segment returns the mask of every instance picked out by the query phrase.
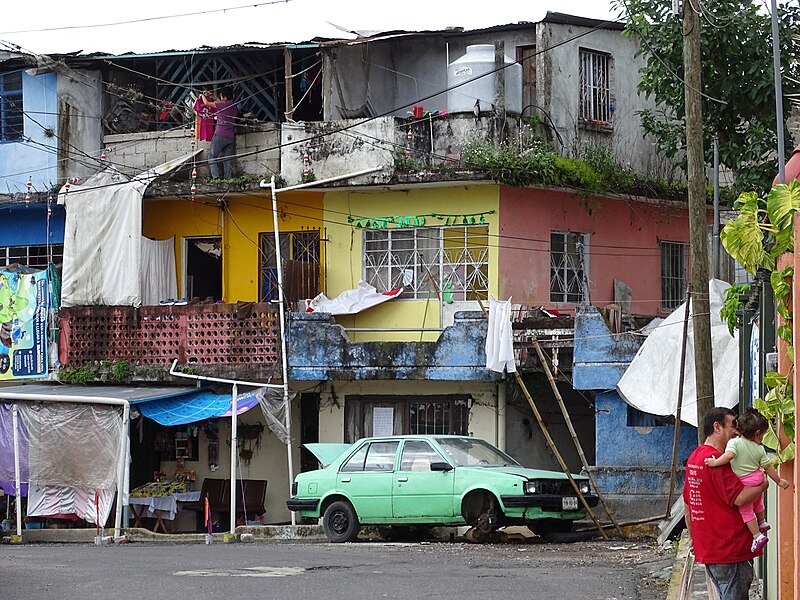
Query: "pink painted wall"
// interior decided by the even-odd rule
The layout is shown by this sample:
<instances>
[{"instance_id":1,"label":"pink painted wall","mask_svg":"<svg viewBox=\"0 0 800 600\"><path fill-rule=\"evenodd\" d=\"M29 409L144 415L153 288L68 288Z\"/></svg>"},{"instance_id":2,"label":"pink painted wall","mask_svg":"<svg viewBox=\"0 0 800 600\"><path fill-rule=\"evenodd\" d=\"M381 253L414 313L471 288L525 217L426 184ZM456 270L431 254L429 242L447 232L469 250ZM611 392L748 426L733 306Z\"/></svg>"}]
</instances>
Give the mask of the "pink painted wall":
<instances>
[{"instance_id":1,"label":"pink painted wall","mask_svg":"<svg viewBox=\"0 0 800 600\"><path fill-rule=\"evenodd\" d=\"M502 187L500 191L499 286L501 298L513 297L514 303L546 307L568 313L574 313L574 304L558 304L550 302L550 234L552 230L588 233L590 296L591 304L601 307L614 301L613 282L615 278L622 280L633 289L631 310L633 314L652 315L663 314L660 308L660 285L661 265L659 240L689 243L688 211L683 207L673 204L602 197L588 197L565 191Z\"/></svg>"}]
</instances>

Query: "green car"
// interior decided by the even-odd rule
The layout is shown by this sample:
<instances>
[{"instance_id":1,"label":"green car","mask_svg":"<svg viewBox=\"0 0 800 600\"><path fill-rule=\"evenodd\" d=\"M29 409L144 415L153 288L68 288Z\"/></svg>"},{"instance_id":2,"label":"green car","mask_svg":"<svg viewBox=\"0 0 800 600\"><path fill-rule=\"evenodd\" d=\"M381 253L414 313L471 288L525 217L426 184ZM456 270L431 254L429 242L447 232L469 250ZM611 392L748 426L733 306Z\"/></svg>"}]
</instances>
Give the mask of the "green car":
<instances>
[{"instance_id":1,"label":"green car","mask_svg":"<svg viewBox=\"0 0 800 600\"><path fill-rule=\"evenodd\" d=\"M355 541L361 524L405 526L416 525L471 525L485 540L491 532L504 525L523 524L538 534L569 531L574 521L585 517L586 513L565 473L521 467L517 461L483 440L462 436L413 435L362 439L353 444L305 444L324 466L318 470L299 474L292 485L292 496L287 502L288 509L310 518L322 517L325 534L333 542ZM596 506L598 501L585 476L572 476L589 506Z\"/></svg>"}]
</instances>

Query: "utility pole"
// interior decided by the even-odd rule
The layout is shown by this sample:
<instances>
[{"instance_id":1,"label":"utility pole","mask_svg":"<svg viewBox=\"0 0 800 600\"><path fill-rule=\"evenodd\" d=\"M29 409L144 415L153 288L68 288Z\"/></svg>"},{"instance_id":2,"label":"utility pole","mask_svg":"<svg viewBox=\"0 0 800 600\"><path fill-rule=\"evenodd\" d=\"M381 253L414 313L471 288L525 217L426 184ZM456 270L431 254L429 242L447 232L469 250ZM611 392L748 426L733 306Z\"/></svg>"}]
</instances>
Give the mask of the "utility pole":
<instances>
[{"instance_id":1,"label":"utility pole","mask_svg":"<svg viewBox=\"0 0 800 600\"><path fill-rule=\"evenodd\" d=\"M698 424L702 423L706 411L715 405L710 323L709 278L705 176L701 93L700 17L689 0L683 0L683 38L685 113L689 213L693 334L695 361L695 374ZM698 438L701 444L704 440L702 428L698 426Z\"/></svg>"}]
</instances>

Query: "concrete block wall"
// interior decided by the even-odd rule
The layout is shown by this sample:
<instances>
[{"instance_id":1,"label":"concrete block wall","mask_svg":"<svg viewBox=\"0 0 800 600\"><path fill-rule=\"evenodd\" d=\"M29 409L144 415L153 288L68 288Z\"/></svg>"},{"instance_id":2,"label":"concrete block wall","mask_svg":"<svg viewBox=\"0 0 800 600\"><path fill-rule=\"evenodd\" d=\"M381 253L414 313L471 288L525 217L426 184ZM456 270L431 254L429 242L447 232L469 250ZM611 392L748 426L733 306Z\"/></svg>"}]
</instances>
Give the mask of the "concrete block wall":
<instances>
[{"instance_id":1,"label":"concrete block wall","mask_svg":"<svg viewBox=\"0 0 800 600\"><path fill-rule=\"evenodd\" d=\"M237 162L237 173L254 175L260 177L268 178L272 175L278 176L281 171L281 153L280 149L281 133L281 125L277 123L268 123L244 127L245 131L237 134L236 143L236 149L238 157Z\"/></svg>"}]
</instances>

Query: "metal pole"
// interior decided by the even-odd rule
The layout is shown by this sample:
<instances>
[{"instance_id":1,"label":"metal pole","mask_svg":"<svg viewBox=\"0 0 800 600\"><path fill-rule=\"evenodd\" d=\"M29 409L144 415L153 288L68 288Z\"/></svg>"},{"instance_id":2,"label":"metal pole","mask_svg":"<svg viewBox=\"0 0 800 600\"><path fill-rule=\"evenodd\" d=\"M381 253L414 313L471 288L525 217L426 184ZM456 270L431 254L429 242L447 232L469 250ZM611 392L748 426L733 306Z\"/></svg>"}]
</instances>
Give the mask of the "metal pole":
<instances>
[{"instance_id":1,"label":"metal pole","mask_svg":"<svg viewBox=\"0 0 800 600\"><path fill-rule=\"evenodd\" d=\"M22 516L21 493L21 472L18 427L19 422L18 413L18 408L15 403L12 407L13 440L14 450L15 482L16 514L17 535L21 538L22 532Z\"/></svg>"},{"instance_id":2,"label":"metal pole","mask_svg":"<svg viewBox=\"0 0 800 600\"><path fill-rule=\"evenodd\" d=\"M237 489L236 480L237 458L238 412L238 385L234 383L232 389L232 399L231 404L232 408L231 425L231 449L230 466L231 476L230 491L230 533L234 535L236 524L236 501Z\"/></svg>"},{"instance_id":3,"label":"metal pole","mask_svg":"<svg viewBox=\"0 0 800 600\"><path fill-rule=\"evenodd\" d=\"M274 176L272 176L270 183L273 213L273 220L276 255L276 267L280 328L282 365L283 399L285 410L285 424L289 440L287 447L287 459L289 486L290 492L294 483L291 435L291 408L288 389L288 362L286 341L284 295L278 209L277 204L277 195ZM296 525L296 517L294 511L290 511L292 525Z\"/></svg>"},{"instance_id":4,"label":"metal pole","mask_svg":"<svg viewBox=\"0 0 800 600\"><path fill-rule=\"evenodd\" d=\"M130 407L129 402L124 402L123 407L121 428L120 445L117 470L117 498L115 519L114 536L115 539L119 538L121 533L123 502L123 495L126 487L125 483L125 479L128 451Z\"/></svg>"},{"instance_id":5,"label":"metal pole","mask_svg":"<svg viewBox=\"0 0 800 600\"><path fill-rule=\"evenodd\" d=\"M782 90L780 57L777 6L776 0L771 0L771 25L772 35L773 57L774 83L777 127L777 135L779 178L779 183L783 184L786 180L785 170L784 139L784 122L782 102L783 101Z\"/></svg>"},{"instance_id":6,"label":"metal pole","mask_svg":"<svg viewBox=\"0 0 800 600\"><path fill-rule=\"evenodd\" d=\"M714 162L713 175L713 210L714 216L712 245L713 255L713 274L715 279L720 279L720 216L719 193L719 139L716 133L713 139L713 158Z\"/></svg>"}]
</instances>

